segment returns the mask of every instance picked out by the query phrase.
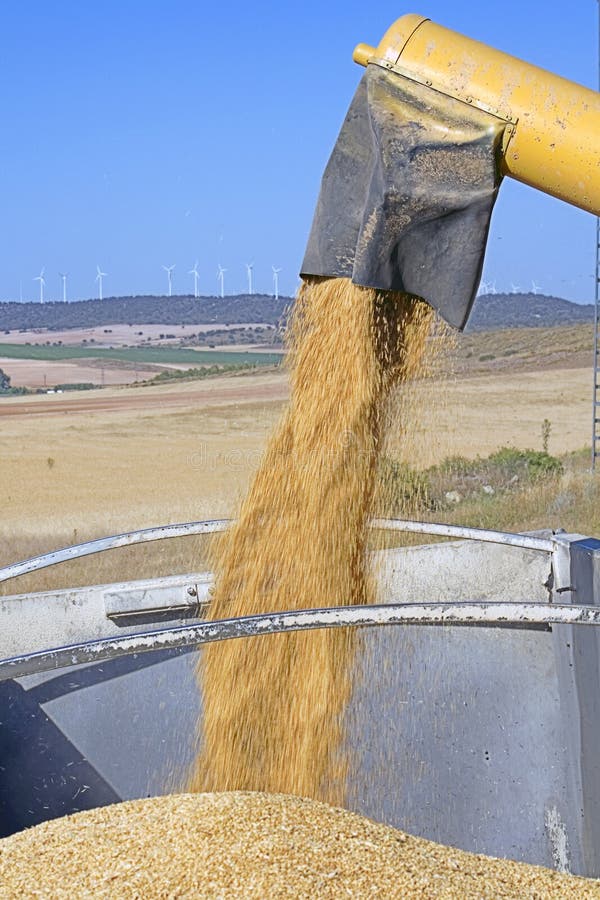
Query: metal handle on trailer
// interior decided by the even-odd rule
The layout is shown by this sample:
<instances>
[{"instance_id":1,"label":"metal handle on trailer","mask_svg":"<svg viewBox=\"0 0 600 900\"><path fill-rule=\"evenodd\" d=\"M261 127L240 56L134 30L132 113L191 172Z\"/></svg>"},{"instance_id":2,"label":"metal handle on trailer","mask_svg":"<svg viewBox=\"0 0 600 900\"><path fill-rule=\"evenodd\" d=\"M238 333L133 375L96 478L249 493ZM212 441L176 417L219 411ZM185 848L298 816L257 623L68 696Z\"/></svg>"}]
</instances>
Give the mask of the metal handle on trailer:
<instances>
[{"instance_id":1,"label":"metal handle on trailer","mask_svg":"<svg viewBox=\"0 0 600 900\"><path fill-rule=\"evenodd\" d=\"M0 661L0 680L38 673L79 664L91 664L121 656L207 644L232 639L325 628L401 625L501 626L510 627L545 628L551 624L574 625L600 625L600 606L555 605L547 603L467 602L453 603L408 603L350 607L338 607L265 614L249 617L242 617L167 628L86 642L30 653Z\"/></svg>"},{"instance_id":2,"label":"metal handle on trailer","mask_svg":"<svg viewBox=\"0 0 600 900\"><path fill-rule=\"evenodd\" d=\"M169 649L200 646L206 643L237 638L321 628L382 626L387 625L441 625L548 629L550 625L600 625L600 608L595 606L530 602L464 602L392 603L358 607L339 607L282 612L208 622L168 626L158 629L115 634L90 641L84 640L0 659L0 680L85 663L89 664L120 656ZM95 540L32 558L0 569L0 582L69 560L125 546L187 535L223 532L231 523L227 520L208 520L145 529ZM377 529L427 534L499 544L545 553L554 558L562 548L558 538L500 532L460 526L392 519L373 519L369 525Z\"/></svg>"},{"instance_id":3,"label":"metal handle on trailer","mask_svg":"<svg viewBox=\"0 0 600 900\"><path fill-rule=\"evenodd\" d=\"M177 537L224 532L233 520L217 520L208 520L159 526L120 534L90 541L54 551L0 568L0 583L36 571L67 561L126 546ZM435 523L424 523L411 520L389 519L375 519L370 522L371 527L386 530L428 534L446 537L469 539L502 544L551 553L555 546L552 540L533 536Z\"/></svg>"}]
</instances>

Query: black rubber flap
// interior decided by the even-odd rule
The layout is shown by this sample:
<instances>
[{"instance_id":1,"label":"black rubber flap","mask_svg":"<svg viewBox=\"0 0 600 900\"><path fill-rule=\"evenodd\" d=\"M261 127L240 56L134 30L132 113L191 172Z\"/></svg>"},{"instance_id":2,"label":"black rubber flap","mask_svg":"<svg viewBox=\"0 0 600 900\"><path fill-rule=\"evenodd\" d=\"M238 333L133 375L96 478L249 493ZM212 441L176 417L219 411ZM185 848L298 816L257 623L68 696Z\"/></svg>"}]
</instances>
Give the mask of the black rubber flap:
<instances>
[{"instance_id":1,"label":"black rubber flap","mask_svg":"<svg viewBox=\"0 0 600 900\"><path fill-rule=\"evenodd\" d=\"M491 214L501 179L498 162L500 145L507 122L377 65L369 65L354 97L322 179L321 188L301 274L346 277L363 286L415 294L428 301L453 327L464 328L480 281Z\"/></svg>"}]
</instances>

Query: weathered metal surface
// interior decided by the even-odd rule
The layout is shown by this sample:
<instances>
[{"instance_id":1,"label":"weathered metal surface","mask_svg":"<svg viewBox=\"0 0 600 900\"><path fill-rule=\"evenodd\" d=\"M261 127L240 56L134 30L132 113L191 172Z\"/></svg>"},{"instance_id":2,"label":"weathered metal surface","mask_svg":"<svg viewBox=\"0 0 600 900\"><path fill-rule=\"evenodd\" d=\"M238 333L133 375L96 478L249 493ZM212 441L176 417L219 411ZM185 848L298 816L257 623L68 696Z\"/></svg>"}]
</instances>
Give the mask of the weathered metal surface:
<instances>
[{"instance_id":1,"label":"weathered metal surface","mask_svg":"<svg viewBox=\"0 0 600 900\"><path fill-rule=\"evenodd\" d=\"M0 659L121 635L125 631L136 632L169 621L184 624L187 619L204 616L212 576L205 572L113 584L0 597ZM429 601L449 601L457 598L509 600L545 600L548 594L542 587L549 577L550 554L545 552L553 546L554 539L524 535L514 535L436 524L397 520L374 520L373 525L378 528L439 534L448 537L464 536L478 540L461 543L432 544L420 549L412 548L400 554L387 553L385 558L402 568L402 577L386 588L388 597L393 597L399 602L408 602L426 592ZM225 528L227 523L201 522L156 529L128 533L128 539L158 539L206 528ZM98 549L98 541L64 550L70 557ZM490 596L490 571L495 573L496 587ZM99 543L111 545L124 537L118 535ZM516 584L523 586L518 595L510 592ZM497 593L502 582L509 587L505 593ZM40 556L36 565L45 565L49 559Z\"/></svg>"},{"instance_id":2,"label":"weathered metal surface","mask_svg":"<svg viewBox=\"0 0 600 900\"><path fill-rule=\"evenodd\" d=\"M201 618L208 606L208 588L212 580L210 575L204 574L194 579L185 579L183 584L179 577L175 583L160 586L152 581L141 585L132 583L117 585L104 591L105 615L119 626L125 626L143 621L159 621L168 618L186 617Z\"/></svg>"},{"instance_id":3,"label":"weathered metal surface","mask_svg":"<svg viewBox=\"0 0 600 900\"><path fill-rule=\"evenodd\" d=\"M466 323L479 284L491 215L501 178L497 162L507 122L379 66L369 65L357 90L324 173L301 272L308 275L350 278L355 284L387 291L405 292L422 297L452 325L461 329Z\"/></svg>"},{"instance_id":4,"label":"weathered metal surface","mask_svg":"<svg viewBox=\"0 0 600 900\"><path fill-rule=\"evenodd\" d=\"M247 637L324 628L396 625L464 625L528 627L555 624L600 625L600 608L591 606L572 606L538 603L486 603L460 602L456 603L415 603L354 607L340 607L268 614L207 622L131 634L39 651L0 661L0 680L75 665L92 663L121 656Z\"/></svg>"},{"instance_id":5,"label":"weathered metal surface","mask_svg":"<svg viewBox=\"0 0 600 900\"><path fill-rule=\"evenodd\" d=\"M446 844L497 856L507 856L592 876L599 875L600 773L597 748L600 743L600 634L594 630L555 623L550 634L521 631L480 629L476 636L464 629L376 629L367 636L364 655L356 674L356 689L350 712L350 740L355 766L350 786L352 806L367 815ZM600 542L571 535L555 535L552 598L560 604L597 604L600 594ZM490 560L487 569L505 591L524 588L517 571L506 585L500 568ZM437 547L421 564L421 579L443 561ZM412 564L418 579L418 547L414 559L407 557L395 579L400 583ZM478 564L465 545L465 578Z\"/></svg>"},{"instance_id":6,"label":"weathered metal surface","mask_svg":"<svg viewBox=\"0 0 600 900\"><path fill-rule=\"evenodd\" d=\"M211 574L204 572L165 577L119 584L100 585L64 590L0 597L0 658L19 655L54 647L121 635L126 627L131 631L147 630L147 623L153 621L158 625L165 617L179 619L184 623L195 609L202 612L207 601L212 578ZM125 598L133 596L138 602L135 617L116 618L107 616L106 597L112 597L109 608L116 602L115 595L123 595L123 607L133 606L134 602ZM188 596L194 607L178 613L181 602L190 589L197 590L197 597ZM160 602L173 599L176 609L160 608Z\"/></svg>"},{"instance_id":7,"label":"weathered metal surface","mask_svg":"<svg viewBox=\"0 0 600 900\"><path fill-rule=\"evenodd\" d=\"M595 650L585 649L585 665L581 668L581 638L600 639L597 629L552 624L552 632L519 627L458 627L386 626L362 629L347 724L352 763L349 797L353 809L421 835L470 850L569 868L590 875L590 852L580 850L589 839L583 828L594 810L582 801L582 788L593 775L599 740L594 741L593 693L600 695L594 673ZM0 682L0 721L8 721L4 702L24 713L13 717L24 725L0 771L0 821L5 813L4 798L21 796L18 808L41 818L69 811L58 804L69 799L65 792L55 797L64 775L72 786L72 810L83 801L107 802L107 788L122 799L181 789L196 747L195 725L200 701L195 672L197 636L187 648L130 654L93 664L19 678L24 697L15 696L11 681ZM591 605L599 586L588 576L590 559L598 554L576 535L554 535L554 553L489 542L444 543L381 552L373 559L383 598L405 601L425 596L449 608L462 598L500 603L526 597L545 612L557 614L567 604ZM570 566L571 550L584 561L579 574ZM50 722L28 715L37 703ZM33 767L22 768L26 759L35 760L36 778L27 784ZM118 636L124 631L105 617L103 608L97 611ZM85 762L101 778L100 786L85 772ZM14 828L35 823L32 817L16 821ZM555 568L549 580L550 558Z\"/></svg>"},{"instance_id":8,"label":"weathered metal surface","mask_svg":"<svg viewBox=\"0 0 600 900\"><path fill-rule=\"evenodd\" d=\"M568 762L568 798L560 811L569 835L569 857L574 871L600 877L600 759L597 752L600 742L600 639L594 632L586 634L568 624L553 628L553 639L561 706L565 727L565 755ZM591 603L600 604L600 541L590 538L580 538L558 548L554 558L557 576L567 588L561 592L561 603L568 604Z\"/></svg>"},{"instance_id":9,"label":"weathered metal surface","mask_svg":"<svg viewBox=\"0 0 600 900\"><path fill-rule=\"evenodd\" d=\"M537 551L549 553L553 552L556 543L554 538L548 538L525 534L519 534L476 528L443 524L394 519L373 519L370 523L371 527L385 530L427 534L453 538L462 538L482 542L488 542Z\"/></svg>"},{"instance_id":10,"label":"weathered metal surface","mask_svg":"<svg viewBox=\"0 0 600 900\"><path fill-rule=\"evenodd\" d=\"M494 112L497 116L512 122L510 140L504 147L500 163L503 173L597 215L600 211L600 193L598 135L600 131L600 94L587 88L446 28L421 16L410 14L399 18L388 30L376 49L359 44L354 59L364 65L378 58L388 65L440 92Z\"/></svg>"},{"instance_id":11,"label":"weathered metal surface","mask_svg":"<svg viewBox=\"0 0 600 900\"><path fill-rule=\"evenodd\" d=\"M361 652L353 674L355 687L348 715L348 740L352 770L348 782L350 808L413 834L470 851L553 866L557 835L546 828L547 809L555 807L565 823L569 761L563 711L559 700L551 632L508 629L426 628L410 625L404 628L374 628L361 637ZM569 845L578 839L569 831Z\"/></svg>"},{"instance_id":12,"label":"weathered metal surface","mask_svg":"<svg viewBox=\"0 0 600 900\"><path fill-rule=\"evenodd\" d=\"M373 570L377 577L378 587L377 596L383 600L391 597L397 602L412 602L421 596L429 602L454 602L466 599L485 602L517 602L523 600L540 603L547 602L551 599L560 602L560 595L554 592L554 577L552 573L553 554L542 553L534 550L482 541L463 540L461 541L433 542L424 546L406 547L395 552L379 551L373 557Z\"/></svg>"}]
</instances>

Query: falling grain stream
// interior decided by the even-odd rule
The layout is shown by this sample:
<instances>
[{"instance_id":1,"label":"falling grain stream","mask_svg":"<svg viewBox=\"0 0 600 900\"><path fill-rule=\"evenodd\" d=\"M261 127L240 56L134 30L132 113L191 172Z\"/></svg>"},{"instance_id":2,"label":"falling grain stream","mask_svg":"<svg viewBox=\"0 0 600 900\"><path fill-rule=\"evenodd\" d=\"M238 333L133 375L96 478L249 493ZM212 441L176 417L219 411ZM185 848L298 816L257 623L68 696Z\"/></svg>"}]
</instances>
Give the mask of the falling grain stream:
<instances>
[{"instance_id":1,"label":"falling grain stream","mask_svg":"<svg viewBox=\"0 0 600 900\"><path fill-rule=\"evenodd\" d=\"M432 320L431 308L415 298L356 287L348 279L313 279L302 283L289 331L291 391L290 406L272 437L234 527L219 542L214 563L216 585L209 615L214 619L283 610L368 603L373 593L366 561L367 518L371 512L386 403L392 385L414 376L419 370ZM201 747L190 786L197 791L256 790L290 793L343 805L348 762L343 751L342 720L350 689L357 634L349 629L254 638L206 647L198 669L203 701Z\"/></svg>"}]
</instances>

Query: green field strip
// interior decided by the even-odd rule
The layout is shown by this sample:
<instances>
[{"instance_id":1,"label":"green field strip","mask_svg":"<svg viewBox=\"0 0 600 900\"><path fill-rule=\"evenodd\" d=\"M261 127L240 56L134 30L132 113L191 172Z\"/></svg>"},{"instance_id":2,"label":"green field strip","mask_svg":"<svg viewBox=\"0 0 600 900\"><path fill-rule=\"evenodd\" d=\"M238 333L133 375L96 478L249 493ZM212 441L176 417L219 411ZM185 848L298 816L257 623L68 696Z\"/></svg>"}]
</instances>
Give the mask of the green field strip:
<instances>
[{"instance_id":1,"label":"green field strip","mask_svg":"<svg viewBox=\"0 0 600 900\"><path fill-rule=\"evenodd\" d=\"M187 364L191 367L206 365L251 365L262 366L279 365L283 356L279 353L273 353L238 351L208 351L174 348L119 348L68 346L54 346L0 343L0 357L15 359L25 359L51 361L77 359L107 359L141 363L165 364Z\"/></svg>"}]
</instances>

